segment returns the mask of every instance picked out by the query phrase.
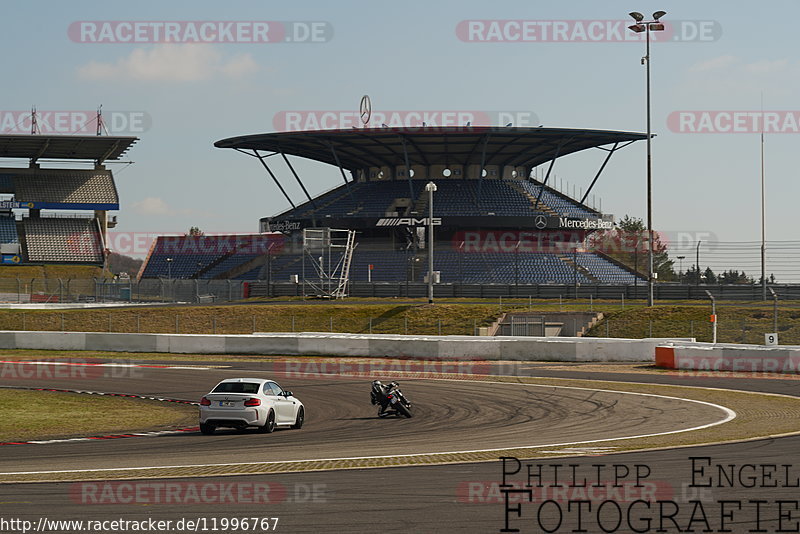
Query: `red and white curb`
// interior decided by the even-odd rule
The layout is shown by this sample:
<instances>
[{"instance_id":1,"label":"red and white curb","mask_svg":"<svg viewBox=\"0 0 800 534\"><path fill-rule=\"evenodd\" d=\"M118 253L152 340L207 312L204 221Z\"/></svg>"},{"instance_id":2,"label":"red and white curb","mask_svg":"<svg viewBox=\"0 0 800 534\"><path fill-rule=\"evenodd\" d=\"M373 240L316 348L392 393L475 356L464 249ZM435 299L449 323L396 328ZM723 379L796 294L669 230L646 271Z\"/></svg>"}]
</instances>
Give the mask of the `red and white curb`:
<instances>
[{"instance_id":1,"label":"red and white curb","mask_svg":"<svg viewBox=\"0 0 800 534\"><path fill-rule=\"evenodd\" d=\"M79 442L85 442L116 439L138 437L153 437L191 432L195 432L199 430L198 426L179 429L119 434L113 434L97 436L43 440L34 440L10 442L0 442L0 446L9 445L44 444ZM199 405L194 401L133 394L101 392L84 390L7 386L0 386L3 389L9 389L33 391L55 392L131 398L191 405Z\"/></svg>"}]
</instances>

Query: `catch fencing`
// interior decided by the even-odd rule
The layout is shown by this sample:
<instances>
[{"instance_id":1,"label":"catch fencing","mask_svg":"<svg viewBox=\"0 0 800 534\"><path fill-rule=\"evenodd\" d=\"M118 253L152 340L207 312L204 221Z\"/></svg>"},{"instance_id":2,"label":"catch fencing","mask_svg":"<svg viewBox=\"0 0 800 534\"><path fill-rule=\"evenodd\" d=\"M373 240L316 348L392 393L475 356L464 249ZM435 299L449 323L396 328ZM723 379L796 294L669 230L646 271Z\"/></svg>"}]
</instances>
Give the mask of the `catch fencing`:
<instances>
[{"instance_id":1,"label":"catch fencing","mask_svg":"<svg viewBox=\"0 0 800 534\"><path fill-rule=\"evenodd\" d=\"M29 279L17 278L0 278L0 302L13 303L41 303L45 304L66 303L166 303L173 302L196 303L208 303L237 301L243 299L246 282L238 280L170 279L146 279L139 281L124 279L84 279L36 278Z\"/></svg>"}]
</instances>

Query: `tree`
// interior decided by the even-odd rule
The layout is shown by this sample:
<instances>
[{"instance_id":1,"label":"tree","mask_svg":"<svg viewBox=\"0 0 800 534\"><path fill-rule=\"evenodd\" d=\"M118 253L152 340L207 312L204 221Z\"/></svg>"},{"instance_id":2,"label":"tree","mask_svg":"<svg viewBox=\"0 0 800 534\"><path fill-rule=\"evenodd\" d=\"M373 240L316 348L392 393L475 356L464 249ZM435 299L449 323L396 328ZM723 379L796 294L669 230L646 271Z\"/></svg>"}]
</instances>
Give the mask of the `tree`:
<instances>
[{"instance_id":1,"label":"tree","mask_svg":"<svg viewBox=\"0 0 800 534\"><path fill-rule=\"evenodd\" d=\"M111 252L108 258L108 268L112 273L117 274L124 272L128 273L132 277L136 276L143 262L143 259L135 258L113 252Z\"/></svg>"},{"instance_id":2,"label":"tree","mask_svg":"<svg viewBox=\"0 0 800 534\"><path fill-rule=\"evenodd\" d=\"M698 285L701 281L701 277L699 269L693 264L686 272L684 276L683 282L687 284L694 285Z\"/></svg>"},{"instance_id":3,"label":"tree","mask_svg":"<svg viewBox=\"0 0 800 534\"><path fill-rule=\"evenodd\" d=\"M615 229L595 233L590 237L589 244L595 251L602 253L625 265L646 277L648 268L648 234L646 226L641 218L636 218L625 215L617 224ZM653 231L653 264L654 272L658 275L657 280L668 281L676 280L677 276L674 270L674 261L669 258L666 244L662 243L659 234Z\"/></svg>"},{"instance_id":4,"label":"tree","mask_svg":"<svg viewBox=\"0 0 800 534\"><path fill-rule=\"evenodd\" d=\"M740 272L732 269L722 273L719 277L718 281L723 284L750 284L754 283L754 280L748 277L744 271Z\"/></svg>"},{"instance_id":5,"label":"tree","mask_svg":"<svg viewBox=\"0 0 800 534\"><path fill-rule=\"evenodd\" d=\"M710 267L707 267L703 274L704 282L708 284L716 284L717 282L717 278L713 271Z\"/></svg>"},{"instance_id":6,"label":"tree","mask_svg":"<svg viewBox=\"0 0 800 534\"><path fill-rule=\"evenodd\" d=\"M205 234L204 233L200 228L196 226L192 226L189 230L185 235L190 236L202 236Z\"/></svg>"}]
</instances>

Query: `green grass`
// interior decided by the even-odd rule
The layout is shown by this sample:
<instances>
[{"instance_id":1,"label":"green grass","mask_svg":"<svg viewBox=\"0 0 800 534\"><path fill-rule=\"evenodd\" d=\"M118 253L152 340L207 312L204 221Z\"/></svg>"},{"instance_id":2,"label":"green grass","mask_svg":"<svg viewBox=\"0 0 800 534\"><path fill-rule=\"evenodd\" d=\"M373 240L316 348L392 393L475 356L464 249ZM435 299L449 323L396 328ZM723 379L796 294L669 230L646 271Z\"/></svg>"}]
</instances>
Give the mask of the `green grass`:
<instances>
[{"instance_id":1,"label":"green grass","mask_svg":"<svg viewBox=\"0 0 800 534\"><path fill-rule=\"evenodd\" d=\"M607 312L605 319L593 328L587 335L598 337L617 337L637 338L650 337L652 324L652 337L695 337L699 341L712 342L712 325L710 321L711 307L664 305L651 308L639 307ZM717 313L718 342L764 344L764 334L774 331L772 306L751 305L745 306L718 306ZM800 309L784 308L778 310L778 326L779 340L781 344L800 344Z\"/></svg>"},{"instance_id":2,"label":"green grass","mask_svg":"<svg viewBox=\"0 0 800 534\"><path fill-rule=\"evenodd\" d=\"M116 397L91 396L82 394L17 390L1 390L0 403L3 407L3 416L0 420L0 441L11 441L97 435L159 429L187 427L196 424L197 408L187 405L167 404L150 401Z\"/></svg>"},{"instance_id":3,"label":"green grass","mask_svg":"<svg viewBox=\"0 0 800 534\"><path fill-rule=\"evenodd\" d=\"M345 302L258 304L246 304L219 306L171 306L140 308L49 310L0 310L0 330L172 333L207 334L243 334L255 332L344 332L351 333L472 335L475 327L488 326L504 312L594 311L604 313L606 318L587 334L596 337L694 337L702 341L711 341L710 305L701 301L671 302L648 308L638 303L615 301L567 301L512 299L495 300L476 303L463 299L440 299L432 307L423 301L399 302L395 299L382 299L380 304L349 299ZM772 303L746 303L723 301L718 307L718 342L763 344L763 334L774 331ZM781 344L800 344L800 302L782 302L778 318L778 331Z\"/></svg>"},{"instance_id":4,"label":"green grass","mask_svg":"<svg viewBox=\"0 0 800 534\"><path fill-rule=\"evenodd\" d=\"M500 313L497 304L475 305L439 304L434 306L385 304L376 305L340 304L320 305L256 305L135 308L64 310L60 311L36 311L0 310L0 330L36 330L53 331L62 329L70 331L107 332L193 333L241 334L256 331L308 331L364 333L394 333L439 334L451 334L472 335L474 326L490 325Z\"/></svg>"}]
</instances>

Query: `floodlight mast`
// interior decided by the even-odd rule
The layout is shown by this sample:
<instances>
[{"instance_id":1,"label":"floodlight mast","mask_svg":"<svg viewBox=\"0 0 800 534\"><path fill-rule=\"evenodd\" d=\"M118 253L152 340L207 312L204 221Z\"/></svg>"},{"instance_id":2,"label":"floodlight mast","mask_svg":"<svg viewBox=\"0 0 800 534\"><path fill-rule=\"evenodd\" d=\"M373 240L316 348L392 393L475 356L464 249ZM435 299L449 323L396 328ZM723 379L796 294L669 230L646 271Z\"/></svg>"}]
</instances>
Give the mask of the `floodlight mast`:
<instances>
[{"instance_id":1,"label":"floodlight mast","mask_svg":"<svg viewBox=\"0 0 800 534\"><path fill-rule=\"evenodd\" d=\"M433 193L438 189L435 183L431 181L426 184L425 189L429 194L428 203L429 207L428 228L429 239L428 260L428 303L433 305L433 292L434 274L433 270L434 266L433 250L434 246L433 223Z\"/></svg>"},{"instance_id":2,"label":"floodlight mast","mask_svg":"<svg viewBox=\"0 0 800 534\"><path fill-rule=\"evenodd\" d=\"M651 143L652 139L651 126L650 68L650 31L664 31L664 26L659 19L665 15L666 11L655 11L653 15L653 20L645 22L643 14L634 11L629 14L635 21L634 25L629 26L629 29L637 33L646 33L646 54L641 60L646 66L646 98L647 132L647 216L648 238L648 304L651 308L654 304L653 281L654 271L652 213L652 158Z\"/></svg>"}]
</instances>

